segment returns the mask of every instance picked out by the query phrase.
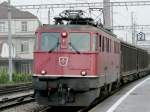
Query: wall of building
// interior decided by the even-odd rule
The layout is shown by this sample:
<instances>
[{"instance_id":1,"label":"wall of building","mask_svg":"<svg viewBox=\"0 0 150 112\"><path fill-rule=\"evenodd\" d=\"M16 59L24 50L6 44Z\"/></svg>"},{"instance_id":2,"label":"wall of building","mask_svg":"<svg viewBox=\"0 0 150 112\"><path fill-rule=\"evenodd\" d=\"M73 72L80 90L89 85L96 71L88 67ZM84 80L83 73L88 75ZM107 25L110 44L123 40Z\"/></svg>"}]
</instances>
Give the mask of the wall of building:
<instances>
[{"instance_id":1,"label":"wall of building","mask_svg":"<svg viewBox=\"0 0 150 112\"><path fill-rule=\"evenodd\" d=\"M35 38L35 31L39 25L39 23L38 19L14 19L11 21L12 31L12 42L16 50L16 57L18 58L29 59L33 59L34 44ZM7 42L8 36L8 21L4 19L1 19L0 22L4 22L5 24L5 30L2 32L0 32L0 43L2 44L3 42ZM22 31L22 22L26 22L27 24L27 31Z\"/></svg>"},{"instance_id":2,"label":"wall of building","mask_svg":"<svg viewBox=\"0 0 150 112\"><path fill-rule=\"evenodd\" d=\"M12 35L20 35L29 34L33 34L33 33L39 25L39 20L37 19L12 19L11 23ZM0 33L0 35L7 35L8 29L8 23L7 19L0 19L0 22L5 22L5 31ZM27 23L27 32L25 32L21 31L22 25L21 23L23 22L26 21Z\"/></svg>"},{"instance_id":3,"label":"wall of building","mask_svg":"<svg viewBox=\"0 0 150 112\"><path fill-rule=\"evenodd\" d=\"M20 38L18 37L14 39L13 38L13 43L15 43L16 52L16 56L19 58L29 59L33 59L33 54L35 41L35 37L33 34L33 37L26 37L22 38L24 37ZM27 49L29 50L25 51L22 51L22 47L21 47L23 43L24 45L24 42L28 44L28 48Z\"/></svg>"}]
</instances>

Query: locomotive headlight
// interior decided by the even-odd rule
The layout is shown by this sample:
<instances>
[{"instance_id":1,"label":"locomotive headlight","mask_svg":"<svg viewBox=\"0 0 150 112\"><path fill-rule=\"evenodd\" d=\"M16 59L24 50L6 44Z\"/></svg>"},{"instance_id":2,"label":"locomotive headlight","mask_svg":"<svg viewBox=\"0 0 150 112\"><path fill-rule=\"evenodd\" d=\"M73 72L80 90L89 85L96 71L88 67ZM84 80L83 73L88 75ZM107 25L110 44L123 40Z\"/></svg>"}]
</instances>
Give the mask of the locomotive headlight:
<instances>
[{"instance_id":1,"label":"locomotive headlight","mask_svg":"<svg viewBox=\"0 0 150 112\"><path fill-rule=\"evenodd\" d=\"M81 71L81 75L84 76L88 75L87 74L87 72L85 71Z\"/></svg>"},{"instance_id":2,"label":"locomotive headlight","mask_svg":"<svg viewBox=\"0 0 150 112\"><path fill-rule=\"evenodd\" d=\"M66 38L67 36L67 32L62 32L61 34L63 38Z\"/></svg>"},{"instance_id":3,"label":"locomotive headlight","mask_svg":"<svg viewBox=\"0 0 150 112\"><path fill-rule=\"evenodd\" d=\"M44 75L46 74L46 70L41 70L41 74Z\"/></svg>"}]
</instances>

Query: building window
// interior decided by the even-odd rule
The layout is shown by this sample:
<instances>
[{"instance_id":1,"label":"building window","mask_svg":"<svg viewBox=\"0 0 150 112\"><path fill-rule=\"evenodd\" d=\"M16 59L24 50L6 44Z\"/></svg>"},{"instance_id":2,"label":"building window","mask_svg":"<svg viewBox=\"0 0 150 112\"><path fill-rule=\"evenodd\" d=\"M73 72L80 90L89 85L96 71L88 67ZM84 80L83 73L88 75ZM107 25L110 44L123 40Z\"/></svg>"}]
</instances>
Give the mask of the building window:
<instances>
[{"instance_id":1,"label":"building window","mask_svg":"<svg viewBox=\"0 0 150 112\"><path fill-rule=\"evenodd\" d=\"M29 46L28 41L25 41L21 43L21 52L28 52L29 50Z\"/></svg>"},{"instance_id":2,"label":"building window","mask_svg":"<svg viewBox=\"0 0 150 112\"><path fill-rule=\"evenodd\" d=\"M23 32L27 32L27 23L28 22L25 21L21 22L22 27L21 28Z\"/></svg>"},{"instance_id":3,"label":"building window","mask_svg":"<svg viewBox=\"0 0 150 112\"><path fill-rule=\"evenodd\" d=\"M0 22L0 32L5 32L5 22Z\"/></svg>"}]
</instances>

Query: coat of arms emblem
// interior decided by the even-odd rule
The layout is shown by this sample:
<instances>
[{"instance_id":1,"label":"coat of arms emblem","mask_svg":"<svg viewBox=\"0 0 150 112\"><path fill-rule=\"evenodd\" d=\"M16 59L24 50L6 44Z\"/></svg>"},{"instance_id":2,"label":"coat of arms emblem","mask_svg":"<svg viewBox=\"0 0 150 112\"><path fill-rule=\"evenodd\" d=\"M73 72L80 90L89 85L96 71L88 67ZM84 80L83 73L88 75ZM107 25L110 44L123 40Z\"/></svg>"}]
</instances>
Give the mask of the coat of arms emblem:
<instances>
[{"instance_id":1,"label":"coat of arms emblem","mask_svg":"<svg viewBox=\"0 0 150 112\"><path fill-rule=\"evenodd\" d=\"M59 57L59 65L62 66L67 66L68 64L68 57Z\"/></svg>"}]
</instances>

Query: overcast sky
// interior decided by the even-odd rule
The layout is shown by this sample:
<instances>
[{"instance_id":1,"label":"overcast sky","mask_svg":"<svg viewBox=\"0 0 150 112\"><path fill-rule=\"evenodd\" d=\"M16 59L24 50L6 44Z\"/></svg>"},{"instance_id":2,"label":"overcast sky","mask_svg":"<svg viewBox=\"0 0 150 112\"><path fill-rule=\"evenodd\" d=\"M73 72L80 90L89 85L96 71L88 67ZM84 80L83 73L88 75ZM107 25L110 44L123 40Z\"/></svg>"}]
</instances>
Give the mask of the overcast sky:
<instances>
[{"instance_id":1,"label":"overcast sky","mask_svg":"<svg viewBox=\"0 0 150 112\"><path fill-rule=\"evenodd\" d=\"M146 25L146 24L150 25L150 15L149 10L150 12L150 6L129 6L125 7L113 7L113 24L116 25L131 25L131 12L134 12L134 19L136 23L137 24L142 25ZM14 5L21 5L38 4L47 4L64 3L69 3L86 2L84 3L91 2L101 2L104 0L11 0L11 4ZM42 10L40 9L39 11L35 10L27 10L33 13L35 15L37 15L42 22L42 23L46 23L48 22L47 13L43 13L48 11L46 10ZM131 37L131 30L126 30L124 31L115 31L116 34L120 37L124 39L127 39L127 41L131 41L131 38L125 38L127 37ZM54 9L51 13L51 15L52 17L58 15L61 10L62 12L62 9ZM126 1L128 0L110 0L112 1L110 2L116 1L120 2L122 1ZM99 14L94 14L92 15L96 18ZM0 0L0 2L6 1L8 0ZM148 31L138 30L138 32L141 31L146 32ZM144 0L138 0L139 1L146 1ZM137 0L133 0L132 1L136 1L138 1ZM88 9L84 9L85 11ZM130 1L130 0L127 1Z\"/></svg>"}]
</instances>

